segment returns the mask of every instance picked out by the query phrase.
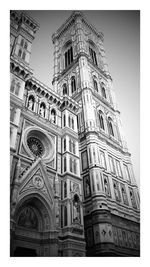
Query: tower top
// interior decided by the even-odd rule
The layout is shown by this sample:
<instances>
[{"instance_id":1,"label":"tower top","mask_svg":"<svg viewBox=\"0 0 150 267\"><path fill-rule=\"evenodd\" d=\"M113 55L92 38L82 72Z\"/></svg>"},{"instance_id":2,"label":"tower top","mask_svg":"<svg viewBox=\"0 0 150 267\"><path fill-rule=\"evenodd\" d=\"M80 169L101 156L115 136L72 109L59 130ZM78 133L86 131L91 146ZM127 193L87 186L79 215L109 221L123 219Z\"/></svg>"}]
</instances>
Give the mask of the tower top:
<instances>
[{"instance_id":1,"label":"tower top","mask_svg":"<svg viewBox=\"0 0 150 267\"><path fill-rule=\"evenodd\" d=\"M104 39L104 34L102 32L98 32L96 28L89 22L82 11L73 11L68 19L60 26L56 32L52 34L52 40L54 44L55 42L55 40L59 38L75 21L78 18L76 17L80 17L81 18L83 23L91 30L97 35L97 37L101 39L102 42Z\"/></svg>"}]
</instances>

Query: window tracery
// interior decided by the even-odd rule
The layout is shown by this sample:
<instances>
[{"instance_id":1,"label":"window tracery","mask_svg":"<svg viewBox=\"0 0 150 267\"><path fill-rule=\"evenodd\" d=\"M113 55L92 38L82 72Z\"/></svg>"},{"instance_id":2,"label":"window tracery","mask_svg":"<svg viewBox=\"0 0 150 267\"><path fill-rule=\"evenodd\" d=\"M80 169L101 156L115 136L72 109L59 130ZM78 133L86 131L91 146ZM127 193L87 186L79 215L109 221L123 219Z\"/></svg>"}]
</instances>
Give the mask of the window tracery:
<instances>
[{"instance_id":1,"label":"window tracery","mask_svg":"<svg viewBox=\"0 0 150 267\"><path fill-rule=\"evenodd\" d=\"M65 52L64 51L64 56L65 68L67 68L73 61L73 49L71 43L71 41L69 41L65 44L64 48Z\"/></svg>"},{"instance_id":2,"label":"window tracery","mask_svg":"<svg viewBox=\"0 0 150 267\"><path fill-rule=\"evenodd\" d=\"M41 157L44 153L44 147L41 141L36 137L32 137L32 136L28 138L27 141L28 146L31 152L37 157Z\"/></svg>"}]
</instances>

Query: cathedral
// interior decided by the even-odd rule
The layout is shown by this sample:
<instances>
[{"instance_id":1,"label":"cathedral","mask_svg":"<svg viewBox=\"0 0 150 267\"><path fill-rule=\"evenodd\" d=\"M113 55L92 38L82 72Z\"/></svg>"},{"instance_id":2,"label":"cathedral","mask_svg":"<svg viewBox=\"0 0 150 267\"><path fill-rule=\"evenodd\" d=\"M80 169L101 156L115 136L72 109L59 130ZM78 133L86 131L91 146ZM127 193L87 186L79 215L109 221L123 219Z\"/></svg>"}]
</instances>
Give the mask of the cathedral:
<instances>
[{"instance_id":1,"label":"cathedral","mask_svg":"<svg viewBox=\"0 0 150 267\"><path fill-rule=\"evenodd\" d=\"M10 256L15 257L21 256L54 257L107 257L111 256L118 257L140 256L140 204L138 187L134 176L130 153L127 147L122 128L120 113L116 105L115 94L112 88L112 79L106 62L103 33L98 31L87 19L82 11L74 11L52 36L52 40L54 48L54 68L52 88L46 86L34 76L29 63L32 56L31 48L40 25L24 11L10 11L10 18Z\"/></svg>"}]
</instances>

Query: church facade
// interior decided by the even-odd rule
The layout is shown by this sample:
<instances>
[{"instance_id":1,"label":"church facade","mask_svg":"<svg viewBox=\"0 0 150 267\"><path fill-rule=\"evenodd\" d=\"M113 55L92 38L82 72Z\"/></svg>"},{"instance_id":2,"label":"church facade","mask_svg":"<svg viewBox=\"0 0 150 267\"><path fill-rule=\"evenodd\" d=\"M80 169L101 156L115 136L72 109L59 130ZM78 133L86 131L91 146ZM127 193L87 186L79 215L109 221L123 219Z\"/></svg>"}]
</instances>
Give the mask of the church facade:
<instances>
[{"instance_id":1,"label":"church facade","mask_svg":"<svg viewBox=\"0 0 150 267\"><path fill-rule=\"evenodd\" d=\"M103 33L97 31L87 20L82 12L77 11L73 12L63 25L53 34L52 39L54 47L54 62L53 89L48 87L34 77L29 61L32 56L31 49L39 24L25 12L17 11L10 11L10 18L10 163L10 256L73 256L140 256L140 212L139 193L133 171L130 154L123 134L119 111L116 104L114 92L112 88L112 79L105 59L104 38Z\"/></svg>"}]
</instances>

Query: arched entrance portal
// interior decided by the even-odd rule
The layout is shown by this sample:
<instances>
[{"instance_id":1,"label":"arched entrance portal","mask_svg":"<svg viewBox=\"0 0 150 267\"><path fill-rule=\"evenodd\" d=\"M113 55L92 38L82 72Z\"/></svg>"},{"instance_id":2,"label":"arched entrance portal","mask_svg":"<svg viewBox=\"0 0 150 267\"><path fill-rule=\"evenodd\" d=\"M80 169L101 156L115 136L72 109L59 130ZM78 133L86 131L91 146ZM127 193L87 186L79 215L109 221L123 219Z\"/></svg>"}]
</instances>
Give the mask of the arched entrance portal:
<instances>
[{"instance_id":1,"label":"arched entrance portal","mask_svg":"<svg viewBox=\"0 0 150 267\"><path fill-rule=\"evenodd\" d=\"M28 196L21 200L18 205L15 214L15 221L16 223L12 243L12 248L11 254L14 256L21 257L21 256L25 257L42 256L57 256L57 250L58 252L57 243L58 243L57 232L54 227L55 224L54 219L55 218L54 213L50 207L41 196L35 195L31 195L33 196Z\"/></svg>"}]
</instances>

